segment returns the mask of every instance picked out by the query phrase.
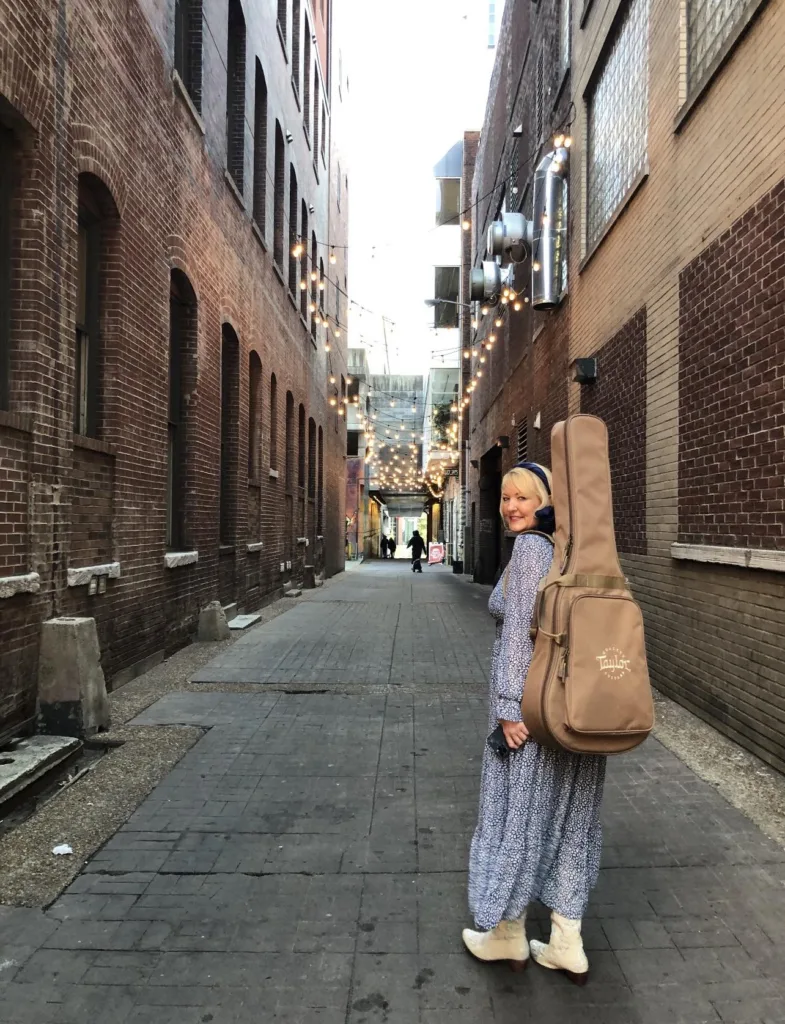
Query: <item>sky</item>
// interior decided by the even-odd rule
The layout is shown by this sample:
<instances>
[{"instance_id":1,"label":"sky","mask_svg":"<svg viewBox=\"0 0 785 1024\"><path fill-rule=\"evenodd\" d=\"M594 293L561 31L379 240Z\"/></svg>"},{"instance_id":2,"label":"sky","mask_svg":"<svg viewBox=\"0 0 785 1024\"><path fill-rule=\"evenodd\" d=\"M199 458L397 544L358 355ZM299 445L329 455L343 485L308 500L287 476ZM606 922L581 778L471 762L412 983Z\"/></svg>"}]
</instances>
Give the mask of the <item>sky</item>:
<instances>
[{"instance_id":1,"label":"sky","mask_svg":"<svg viewBox=\"0 0 785 1024\"><path fill-rule=\"evenodd\" d=\"M444 348L443 333L438 343L432 330L433 312L423 301L433 295L435 205L433 167L465 131L481 129L494 53L488 46L489 0L398 0L392 4L371 0L337 0L351 8L350 26L342 43L349 81L350 138L348 144L350 190L349 291L351 298L374 312L370 313L351 307L349 338L352 347L367 347L371 372L384 372L384 333L388 341L390 372L424 374L442 359L431 351ZM502 2L495 0L497 27L501 17Z\"/></svg>"}]
</instances>

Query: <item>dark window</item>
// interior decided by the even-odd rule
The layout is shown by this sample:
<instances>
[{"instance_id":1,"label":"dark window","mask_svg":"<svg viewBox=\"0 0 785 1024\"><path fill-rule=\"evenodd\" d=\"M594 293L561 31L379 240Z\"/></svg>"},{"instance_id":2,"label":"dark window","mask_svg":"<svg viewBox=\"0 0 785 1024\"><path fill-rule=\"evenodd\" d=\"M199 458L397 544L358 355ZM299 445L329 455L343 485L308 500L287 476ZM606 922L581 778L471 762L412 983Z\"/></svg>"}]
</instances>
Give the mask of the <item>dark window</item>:
<instances>
[{"instance_id":1,"label":"dark window","mask_svg":"<svg viewBox=\"0 0 785 1024\"><path fill-rule=\"evenodd\" d=\"M518 425L517 438L517 462L527 461L528 457L528 446L527 423L525 419Z\"/></svg>"},{"instance_id":2,"label":"dark window","mask_svg":"<svg viewBox=\"0 0 785 1024\"><path fill-rule=\"evenodd\" d=\"M245 100L246 32L245 21L240 0L229 0L227 66L227 168L240 192L243 192L244 170Z\"/></svg>"},{"instance_id":3,"label":"dark window","mask_svg":"<svg viewBox=\"0 0 785 1024\"><path fill-rule=\"evenodd\" d=\"M359 430L349 430L347 433L347 456L352 457L357 457L359 452Z\"/></svg>"},{"instance_id":4,"label":"dark window","mask_svg":"<svg viewBox=\"0 0 785 1024\"><path fill-rule=\"evenodd\" d=\"M303 250L300 260L300 310L303 317L307 319L308 311L308 254L307 250L308 230L308 209L304 198L301 205L301 235Z\"/></svg>"},{"instance_id":5,"label":"dark window","mask_svg":"<svg viewBox=\"0 0 785 1024\"><path fill-rule=\"evenodd\" d=\"M196 384L197 334L197 307L195 294L186 276L180 270L172 270L170 277L169 391L168 402L167 501L166 544L170 550L181 550L186 546L185 525L187 482L187 453L190 442L189 401Z\"/></svg>"},{"instance_id":6,"label":"dark window","mask_svg":"<svg viewBox=\"0 0 785 1024\"><path fill-rule=\"evenodd\" d=\"M458 224L460 212L460 200L461 182L459 178L437 178L436 183L436 227L448 224L453 225Z\"/></svg>"},{"instance_id":7,"label":"dark window","mask_svg":"<svg viewBox=\"0 0 785 1024\"><path fill-rule=\"evenodd\" d=\"M303 117L306 131L310 138L311 128L311 48L310 29L307 17L304 20L303 39L304 43L303 50Z\"/></svg>"},{"instance_id":8,"label":"dark window","mask_svg":"<svg viewBox=\"0 0 785 1024\"><path fill-rule=\"evenodd\" d=\"M100 395L100 328L102 277L101 268L101 218L98 200L85 176L80 175L78 221L76 329L75 354L75 388L74 429L77 434L98 437L98 419Z\"/></svg>"},{"instance_id":9,"label":"dark window","mask_svg":"<svg viewBox=\"0 0 785 1024\"><path fill-rule=\"evenodd\" d=\"M300 403L298 413L298 486L304 489L306 483L305 464L305 449L306 439L305 435L306 427L305 407Z\"/></svg>"},{"instance_id":10,"label":"dark window","mask_svg":"<svg viewBox=\"0 0 785 1024\"><path fill-rule=\"evenodd\" d=\"M340 160L337 165L337 208L340 212L341 209L342 193L342 177Z\"/></svg>"},{"instance_id":11,"label":"dark window","mask_svg":"<svg viewBox=\"0 0 785 1024\"><path fill-rule=\"evenodd\" d=\"M316 460L317 456L316 447L316 425L313 418L309 418L308 423L308 498L314 500L316 496L317 469Z\"/></svg>"},{"instance_id":12,"label":"dark window","mask_svg":"<svg viewBox=\"0 0 785 1024\"><path fill-rule=\"evenodd\" d=\"M320 84L318 71L315 67L314 72L314 80L313 87L314 91L313 104L313 138L314 166L317 167L318 156L320 143L319 120L320 96Z\"/></svg>"},{"instance_id":13,"label":"dark window","mask_svg":"<svg viewBox=\"0 0 785 1024\"><path fill-rule=\"evenodd\" d=\"M294 482L294 399L292 393L287 390L286 400L285 443L285 479L286 489L289 493L293 488Z\"/></svg>"},{"instance_id":14,"label":"dark window","mask_svg":"<svg viewBox=\"0 0 785 1024\"><path fill-rule=\"evenodd\" d=\"M293 254L297 239L298 213L298 192L297 177L293 165L290 165L289 217L290 239L288 287L292 295L296 294L298 282L298 259Z\"/></svg>"},{"instance_id":15,"label":"dark window","mask_svg":"<svg viewBox=\"0 0 785 1024\"><path fill-rule=\"evenodd\" d=\"M248 413L249 417L248 426L248 477L255 480L260 478L261 444L261 404L262 366L260 358L256 352L251 352L249 356L249 402Z\"/></svg>"},{"instance_id":16,"label":"dark window","mask_svg":"<svg viewBox=\"0 0 785 1024\"><path fill-rule=\"evenodd\" d=\"M278 424L277 401L277 382L275 374L272 373L270 383L270 468L276 470L278 465L277 457L278 451Z\"/></svg>"},{"instance_id":17,"label":"dark window","mask_svg":"<svg viewBox=\"0 0 785 1024\"><path fill-rule=\"evenodd\" d=\"M439 328L453 328L458 326L458 300L460 280L460 267L435 267L435 284L434 297L437 301L434 311L434 327Z\"/></svg>"},{"instance_id":18,"label":"dark window","mask_svg":"<svg viewBox=\"0 0 785 1024\"><path fill-rule=\"evenodd\" d=\"M220 462L220 541L224 544L234 543L236 526L238 456L239 394L239 344L236 333L228 323L222 326L221 369L221 439Z\"/></svg>"},{"instance_id":19,"label":"dark window","mask_svg":"<svg viewBox=\"0 0 785 1024\"><path fill-rule=\"evenodd\" d=\"M323 259L320 258L319 263L319 280L318 284L319 292L319 304L322 315L324 318L325 296L325 292L326 284L325 280L324 263Z\"/></svg>"},{"instance_id":20,"label":"dark window","mask_svg":"<svg viewBox=\"0 0 785 1024\"><path fill-rule=\"evenodd\" d=\"M323 428L320 426L318 430L318 472L317 495L317 534L321 536L323 533L323 515L324 493L324 457Z\"/></svg>"},{"instance_id":21,"label":"dark window","mask_svg":"<svg viewBox=\"0 0 785 1024\"><path fill-rule=\"evenodd\" d=\"M293 0L292 11L292 81L299 98L300 82L300 25L301 21L300 10L300 0Z\"/></svg>"},{"instance_id":22,"label":"dark window","mask_svg":"<svg viewBox=\"0 0 785 1024\"><path fill-rule=\"evenodd\" d=\"M0 409L9 409L10 395L11 327L11 272L12 250L12 225L14 182L14 153L13 136L11 132L0 126Z\"/></svg>"},{"instance_id":23,"label":"dark window","mask_svg":"<svg viewBox=\"0 0 785 1024\"><path fill-rule=\"evenodd\" d=\"M264 236L266 221L266 189L267 167L267 90L265 78L258 58L255 67L254 149L253 219Z\"/></svg>"},{"instance_id":24,"label":"dark window","mask_svg":"<svg viewBox=\"0 0 785 1024\"><path fill-rule=\"evenodd\" d=\"M544 114L545 98L544 93L545 85L544 62L544 46L541 45L537 59L535 85L535 92L533 108L534 122L534 146L539 149L544 129Z\"/></svg>"},{"instance_id":25,"label":"dark window","mask_svg":"<svg viewBox=\"0 0 785 1024\"><path fill-rule=\"evenodd\" d=\"M285 233L284 226L285 161L283 136L279 122L276 119L275 136L275 178L274 201L274 230L273 253L274 261L282 271L284 269L283 255Z\"/></svg>"},{"instance_id":26,"label":"dark window","mask_svg":"<svg viewBox=\"0 0 785 1024\"><path fill-rule=\"evenodd\" d=\"M326 138L326 110L324 106L322 106L321 117L321 141L320 139L321 155L324 162L325 158Z\"/></svg>"},{"instance_id":27,"label":"dark window","mask_svg":"<svg viewBox=\"0 0 785 1024\"><path fill-rule=\"evenodd\" d=\"M287 32L287 28L288 0L278 0L277 7L277 19L285 44Z\"/></svg>"},{"instance_id":28,"label":"dark window","mask_svg":"<svg viewBox=\"0 0 785 1024\"><path fill-rule=\"evenodd\" d=\"M311 311L311 331L312 337L316 338L316 314L318 307L318 281L316 271L318 254L316 234L312 232L310 269L311 275L311 306L313 307Z\"/></svg>"},{"instance_id":29,"label":"dark window","mask_svg":"<svg viewBox=\"0 0 785 1024\"><path fill-rule=\"evenodd\" d=\"M203 33L202 0L175 0L175 46L174 53L175 67L197 111L201 112L202 74L202 37Z\"/></svg>"}]
</instances>

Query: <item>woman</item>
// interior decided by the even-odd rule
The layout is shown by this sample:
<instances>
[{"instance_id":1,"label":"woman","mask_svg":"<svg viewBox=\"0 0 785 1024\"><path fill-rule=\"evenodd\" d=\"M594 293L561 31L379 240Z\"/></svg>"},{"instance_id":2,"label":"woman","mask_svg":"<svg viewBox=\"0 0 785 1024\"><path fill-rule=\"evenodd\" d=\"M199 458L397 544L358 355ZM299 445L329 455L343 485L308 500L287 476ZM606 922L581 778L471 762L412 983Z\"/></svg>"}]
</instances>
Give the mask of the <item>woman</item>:
<instances>
[{"instance_id":1,"label":"woman","mask_svg":"<svg viewBox=\"0 0 785 1024\"><path fill-rule=\"evenodd\" d=\"M503 759L485 746L478 824L471 845L469 872L469 905L479 931L465 929L462 937L468 950L481 961L508 960L513 968L521 971L528 963L530 950L525 931L526 906L538 899L552 910L550 943L531 941L531 954L541 966L564 971L579 985L588 979L588 964L581 938L581 920L598 873L601 847L600 809L606 758L545 749L530 739L520 711L523 687L533 650L529 631L538 583L549 570L553 552L551 540L531 531L554 532L550 471L534 463L522 463L506 474L502 483L501 513L507 529L517 535L510 564L490 597L489 610L498 622L490 678L489 732L501 725L510 752Z\"/></svg>"}]
</instances>

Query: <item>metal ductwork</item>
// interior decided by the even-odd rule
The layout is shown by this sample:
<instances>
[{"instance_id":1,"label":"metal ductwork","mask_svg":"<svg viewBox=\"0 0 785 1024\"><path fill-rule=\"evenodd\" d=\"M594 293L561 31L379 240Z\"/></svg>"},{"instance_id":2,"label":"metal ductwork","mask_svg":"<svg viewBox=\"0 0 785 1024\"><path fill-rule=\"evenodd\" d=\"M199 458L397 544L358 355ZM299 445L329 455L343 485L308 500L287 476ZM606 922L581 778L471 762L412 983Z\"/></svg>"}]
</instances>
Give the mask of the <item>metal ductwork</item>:
<instances>
[{"instance_id":1,"label":"metal ductwork","mask_svg":"<svg viewBox=\"0 0 785 1024\"><path fill-rule=\"evenodd\" d=\"M497 301L503 287L501 267L495 261L487 260L482 263L480 268L473 268L470 273L470 300L492 304Z\"/></svg>"},{"instance_id":2,"label":"metal ductwork","mask_svg":"<svg viewBox=\"0 0 785 1024\"><path fill-rule=\"evenodd\" d=\"M509 212L502 214L502 218L490 224L487 234L487 250L489 255L507 257L514 263L524 262L530 256L533 233L533 223L526 219L522 213Z\"/></svg>"},{"instance_id":3,"label":"metal ductwork","mask_svg":"<svg viewBox=\"0 0 785 1024\"><path fill-rule=\"evenodd\" d=\"M533 197L532 304L534 309L547 310L558 306L565 288L567 229L567 172L569 153L567 148L558 148L543 158L535 171Z\"/></svg>"}]
</instances>

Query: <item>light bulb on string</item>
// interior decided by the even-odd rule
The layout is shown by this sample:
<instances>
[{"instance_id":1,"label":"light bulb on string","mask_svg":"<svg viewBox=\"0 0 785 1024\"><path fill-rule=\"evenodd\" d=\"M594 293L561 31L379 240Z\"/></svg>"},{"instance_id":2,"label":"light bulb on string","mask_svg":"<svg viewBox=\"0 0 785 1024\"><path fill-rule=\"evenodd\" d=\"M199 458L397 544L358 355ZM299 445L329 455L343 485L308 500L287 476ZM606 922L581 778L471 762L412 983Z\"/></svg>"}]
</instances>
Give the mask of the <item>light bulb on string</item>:
<instances>
[{"instance_id":1,"label":"light bulb on string","mask_svg":"<svg viewBox=\"0 0 785 1024\"><path fill-rule=\"evenodd\" d=\"M329 258L329 262L334 265L337 263L337 258L334 247L332 247L330 253Z\"/></svg>"}]
</instances>

